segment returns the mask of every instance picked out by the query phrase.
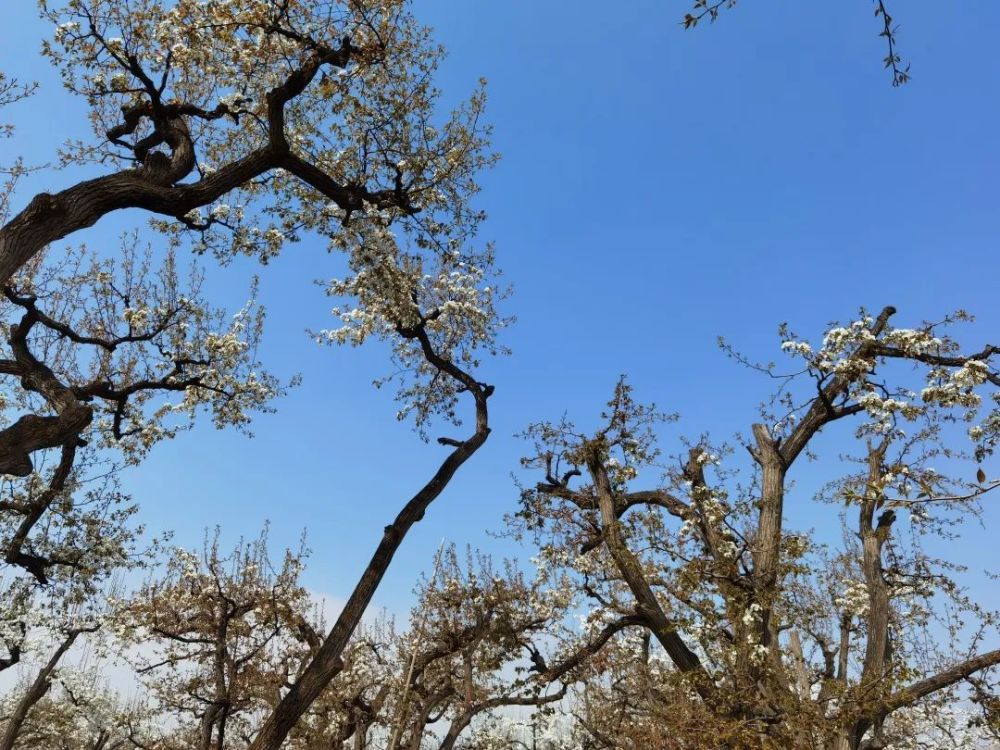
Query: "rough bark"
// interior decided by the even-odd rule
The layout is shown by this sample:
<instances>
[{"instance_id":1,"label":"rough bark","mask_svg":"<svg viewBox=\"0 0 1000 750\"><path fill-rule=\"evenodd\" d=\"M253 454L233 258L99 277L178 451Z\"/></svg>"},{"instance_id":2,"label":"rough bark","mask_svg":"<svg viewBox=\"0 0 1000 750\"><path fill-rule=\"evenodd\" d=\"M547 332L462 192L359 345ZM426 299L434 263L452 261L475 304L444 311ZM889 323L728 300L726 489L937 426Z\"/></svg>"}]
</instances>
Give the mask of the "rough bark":
<instances>
[{"instance_id":1,"label":"rough bark","mask_svg":"<svg viewBox=\"0 0 1000 750\"><path fill-rule=\"evenodd\" d=\"M886 688L885 681L891 666L889 662L889 637L890 595L882 563L882 548L888 539L896 515L891 509L883 512L876 523L874 513L884 500L880 487L880 481L885 471L884 462L888 439L870 449L868 459L869 470L867 487L859 513L859 534L862 546L862 568L869 599L867 618L867 637L861 675L857 689L861 700L879 702ZM879 732L885 714L878 714L873 718L866 717L859 720L851 730L851 748L858 747L865 733L874 724Z\"/></svg>"},{"instance_id":2,"label":"rough bark","mask_svg":"<svg viewBox=\"0 0 1000 750\"><path fill-rule=\"evenodd\" d=\"M704 669L697 655L687 646L659 603L643 572L641 564L623 539L613 493L604 463L601 446L592 442L588 447L586 456L587 466L593 480L602 522L602 535L621 574L636 598L638 608L656 637L679 670L704 676ZM697 680L698 689L706 698L710 692L707 679Z\"/></svg>"}]
</instances>

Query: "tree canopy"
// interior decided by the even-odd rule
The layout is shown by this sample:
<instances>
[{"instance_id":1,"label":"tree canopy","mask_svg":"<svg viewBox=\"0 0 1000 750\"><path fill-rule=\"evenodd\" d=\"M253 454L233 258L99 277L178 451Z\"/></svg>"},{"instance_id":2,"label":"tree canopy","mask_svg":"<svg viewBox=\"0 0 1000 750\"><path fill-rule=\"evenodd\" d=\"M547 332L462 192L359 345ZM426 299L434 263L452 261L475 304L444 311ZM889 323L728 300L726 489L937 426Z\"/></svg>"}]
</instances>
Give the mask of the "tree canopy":
<instances>
[{"instance_id":1,"label":"tree canopy","mask_svg":"<svg viewBox=\"0 0 1000 750\"><path fill-rule=\"evenodd\" d=\"M87 113L89 132L53 148L45 164L20 151L15 128L0 128L8 148L0 165L0 674L0 750L206 750L640 749L975 750L1000 743L999 612L989 597L967 589L957 546L1000 486L994 456L1000 437L1000 342L966 311L867 310L803 336L780 323L775 364L720 340L734 372L774 385L751 423L726 414L731 437L679 433L676 414L645 402L642 390L622 375L596 423L553 402L521 428L524 451L504 525L491 531L530 550L525 562L446 542L427 563L407 613L376 610L375 594L406 537L490 438L494 387L486 359L506 353L507 289L491 242L479 236L486 215L477 198L483 173L497 163L485 114L485 80L450 110L437 84L445 51L405 0L40 0L38 9L50 32L41 54ZM302 580L315 538L286 551L272 548L268 529L230 545L224 517L196 549L143 529L143 492L124 488L156 449L203 423L247 434L300 383L260 356L268 319L255 277L236 306L219 304L207 281L240 257L258 262L260 277L293 244L301 244L332 303L333 323L300 322L315 343L353 348L373 342L387 361L374 385L394 387L399 417L436 450L390 517L342 606L329 612ZM872 4L893 87L910 81L886 3ZM0 109L31 108L38 87L0 71ZM96 246L88 229L115 216L132 225L113 246ZM715 20L736 1L697 0L679 25ZM547 348L532 377L573 381L556 348ZM582 317L574 332L598 359L606 345ZM680 393L671 405L698 416L697 395ZM820 531L792 523L792 508L807 508ZM822 468L822 487L802 480L808 462ZM130 689L111 683L114 671L126 673ZM36 191L41 172L59 187ZM836 283L827 258L815 271ZM556 278L549 303L561 302Z\"/></svg>"}]
</instances>

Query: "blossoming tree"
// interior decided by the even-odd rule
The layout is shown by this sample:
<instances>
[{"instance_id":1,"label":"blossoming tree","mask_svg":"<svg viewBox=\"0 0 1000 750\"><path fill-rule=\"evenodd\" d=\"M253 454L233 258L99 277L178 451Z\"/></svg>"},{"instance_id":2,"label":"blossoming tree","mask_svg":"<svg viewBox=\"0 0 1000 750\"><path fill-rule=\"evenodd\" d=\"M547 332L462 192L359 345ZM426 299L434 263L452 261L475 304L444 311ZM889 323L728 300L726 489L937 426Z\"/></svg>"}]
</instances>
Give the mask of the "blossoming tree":
<instances>
[{"instance_id":1,"label":"blossoming tree","mask_svg":"<svg viewBox=\"0 0 1000 750\"><path fill-rule=\"evenodd\" d=\"M969 461L986 461L1000 436L1000 377L995 364L1000 348L991 345L966 353L948 331L965 313L910 329L892 326L893 308L830 330L817 346L783 328L783 350L799 364L789 373L758 365L782 385L736 453L701 437L673 461L661 462L654 427L670 417L634 401L630 386L620 381L598 432L586 434L567 422L536 424L528 432L538 450L524 463L542 471L543 479L524 491L519 528L536 535L552 568L574 575L599 624L633 616L651 636L660 660L651 669L648 657L617 660L611 666L640 686L616 697L617 681L588 704L597 747L699 747L709 734L723 747L794 747L836 750L900 746L917 714L936 704L961 707L960 697L984 708L979 725L996 728L993 666L1000 664L1000 650L982 647L995 641L996 614L965 596L954 578L954 561L934 558L923 543L936 535L951 539L962 523L975 518L979 499L1000 485ZM826 458L832 473L814 499L842 509L843 544L832 549L787 524L787 502L809 503L793 480L803 457ZM817 436L853 421L855 451L825 457ZM664 483L641 489L635 484L650 471L663 471ZM610 715L630 723L632 735L607 732Z\"/></svg>"},{"instance_id":2,"label":"blossoming tree","mask_svg":"<svg viewBox=\"0 0 1000 750\"><path fill-rule=\"evenodd\" d=\"M184 747L212 750L247 746L322 644L324 614L299 581L304 554L287 552L279 565L269 560L265 534L225 555L220 549L217 534L209 536L200 554L175 548L139 590L114 601L104 623L103 653L129 662L140 689L128 704L82 670L63 669L53 681L55 688L28 713L12 748L28 747L39 738L56 737L69 722L90 742L100 736L109 746L171 750ZM575 632L563 626L573 592L569 586L550 587L546 576L529 582L515 564L496 568L488 558L472 556L463 564L452 546L440 553L433 574L420 585L407 629L399 634L386 616L370 618L353 636L344 652L342 671L292 729L285 746L292 750L335 748L412 750L494 747L509 710L541 711L561 701L586 672L587 661L607 641L607 635Z\"/></svg>"},{"instance_id":3,"label":"blossoming tree","mask_svg":"<svg viewBox=\"0 0 1000 750\"><path fill-rule=\"evenodd\" d=\"M87 105L92 132L73 141L50 161L89 176L51 193L21 194L34 165L24 157L4 166L0 200L0 275L7 350L0 361L5 416L0 425L0 468L9 497L3 505L5 563L24 571L25 586L47 586L54 576L110 567L127 540L119 518L92 512L80 529L82 485L98 462L135 463L154 445L205 411L220 426L245 426L282 388L253 358L263 316L253 302L232 319L198 296L198 273L184 290L175 255L186 247L224 259L243 253L267 262L287 243L313 236L347 257L348 275L330 282L338 324L317 336L324 342L359 344L372 336L389 340L397 364L403 415L412 415L421 431L436 414L457 423L460 399L469 401L473 427L465 437L440 437L448 454L390 524L347 605L253 740L254 749L276 748L343 665L341 655L404 536L488 436L487 402L493 389L473 376L481 351L495 352L497 286L492 280L492 249L473 245L482 214L471 205L477 171L493 162L480 119L485 98L481 89L450 114L441 114L432 76L443 53L400 0L175 0L66 0L39 4L54 30L43 50L69 90ZM145 211L169 252L142 250L130 239L121 253L69 252L52 246L125 209ZM0 106L28 106L35 88L0 75ZM9 661L20 657L16 616L11 618ZM42 694L55 677L50 669L39 682Z\"/></svg>"}]
</instances>

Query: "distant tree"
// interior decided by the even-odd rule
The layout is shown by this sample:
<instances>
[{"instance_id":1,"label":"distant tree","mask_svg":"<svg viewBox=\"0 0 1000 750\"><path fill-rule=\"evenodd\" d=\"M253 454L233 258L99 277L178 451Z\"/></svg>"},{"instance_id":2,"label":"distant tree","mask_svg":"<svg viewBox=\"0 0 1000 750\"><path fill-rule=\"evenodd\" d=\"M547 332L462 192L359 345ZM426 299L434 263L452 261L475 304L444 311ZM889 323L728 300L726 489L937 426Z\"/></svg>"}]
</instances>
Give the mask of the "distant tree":
<instances>
[{"instance_id":1,"label":"distant tree","mask_svg":"<svg viewBox=\"0 0 1000 750\"><path fill-rule=\"evenodd\" d=\"M548 665L541 653L558 641L560 627L571 593L541 589L526 580L511 563L498 571L487 557L461 564L453 548L444 551L435 577L425 583L411 618L411 629L399 642L401 688L390 705L391 728L387 748L417 750L429 739L438 750L454 749L475 720L503 708L515 706L540 707L559 701L566 693L565 685L547 689L560 678Z\"/></svg>"},{"instance_id":2,"label":"distant tree","mask_svg":"<svg viewBox=\"0 0 1000 750\"><path fill-rule=\"evenodd\" d=\"M109 623L126 658L135 668L149 713L156 713L161 731L173 728L163 746L207 749L248 745L262 714L276 703L276 698L298 674L307 651L302 644L318 637L315 629L322 625L313 612L315 605L299 582L303 554L288 552L278 566L273 566L267 553L266 536L239 545L229 555L220 552L217 533L207 539L201 554L175 549L161 575L149 581L115 608Z\"/></svg>"},{"instance_id":3,"label":"distant tree","mask_svg":"<svg viewBox=\"0 0 1000 750\"><path fill-rule=\"evenodd\" d=\"M119 693L108 685L107 680L96 667L83 668L63 666L48 675L48 687L26 714L13 739L13 744L4 746L18 750L33 750L40 747L49 750L133 750L150 746L159 733L143 704L123 699ZM35 675L6 695L5 699L29 694L31 685L39 678ZM0 712L6 724L17 709L5 700L0 704Z\"/></svg>"},{"instance_id":4,"label":"distant tree","mask_svg":"<svg viewBox=\"0 0 1000 750\"><path fill-rule=\"evenodd\" d=\"M910 329L891 326L892 307L827 331L821 343L813 344L782 328L782 348L797 363L786 373L772 365L752 365L778 381L779 389L736 453L701 436L673 460L661 462L655 427L671 417L634 401L630 385L620 381L597 432L584 432L568 421L535 424L528 432L537 449L525 464L541 470L544 479L525 491L518 524L543 544L542 555L558 572L572 574L593 607L590 617L599 622L627 616L640 618L656 647L631 648L640 658L610 658L606 682L587 682L587 721L597 748L700 747L708 735L722 748L783 747L850 750L911 747L918 719L960 709L972 699L984 710L964 737L969 747L980 731L997 727L995 676L997 612L966 594L954 578L955 562L929 555L922 542L931 537L959 540L962 524L977 517L978 500L1000 484L973 463L989 458L1000 436L1000 377L995 364L1000 348L990 345L968 353L945 330L965 313ZM844 541L840 548L826 549L808 532L787 528L785 501L808 502L794 480L801 460L822 458L831 479L815 496L816 510L839 507ZM816 437L853 420L854 452L847 432L832 456ZM663 472L663 482L639 489L635 482L649 472ZM740 466L738 455L749 455L749 466Z\"/></svg>"},{"instance_id":5,"label":"distant tree","mask_svg":"<svg viewBox=\"0 0 1000 750\"><path fill-rule=\"evenodd\" d=\"M293 734L291 747L303 750L348 746L357 750L443 750L502 747L511 736L511 712L531 712L543 719L585 676L589 659L616 633L638 624L628 617L595 631L580 633L566 625L576 596L568 581L554 581L547 576L530 580L511 562L498 569L488 557L470 555L463 564L452 546L441 553L434 573L422 582L407 630L398 634L385 624L370 627L352 643L344 672L328 689Z\"/></svg>"},{"instance_id":6,"label":"distant tree","mask_svg":"<svg viewBox=\"0 0 1000 750\"><path fill-rule=\"evenodd\" d=\"M269 561L265 536L223 554L216 535L210 536L200 554L174 548L145 584L125 598L112 600L112 610L103 619L103 657L117 655L132 667L140 691L127 705L100 681L97 670L65 668L48 676L51 684L32 705L9 748L27 748L43 737L58 737L70 723L79 725L77 742L102 738L109 746L160 750L244 748L250 746L262 725L289 692L323 644L323 614L299 581L303 555L288 552L279 566ZM563 626L574 593L569 586L555 588L528 581L511 562L498 571L487 557L472 557L463 565L452 547L441 552L433 575L420 586L408 629L400 634L386 618L374 618L359 628L344 651L340 672L292 729L285 746L291 750L338 748L412 750L495 746L508 709L542 710L561 701L586 671L587 661L618 629L580 636Z\"/></svg>"}]
</instances>

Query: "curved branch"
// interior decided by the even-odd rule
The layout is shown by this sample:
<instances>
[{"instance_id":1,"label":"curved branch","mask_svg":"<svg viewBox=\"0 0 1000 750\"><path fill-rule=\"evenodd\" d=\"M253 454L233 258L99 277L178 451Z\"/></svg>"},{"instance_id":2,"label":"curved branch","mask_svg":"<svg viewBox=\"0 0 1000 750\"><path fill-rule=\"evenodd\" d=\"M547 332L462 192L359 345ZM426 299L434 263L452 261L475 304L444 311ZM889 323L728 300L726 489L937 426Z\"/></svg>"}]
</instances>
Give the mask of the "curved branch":
<instances>
[{"instance_id":1,"label":"curved branch","mask_svg":"<svg viewBox=\"0 0 1000 750\"><path fill-rule=\"evenodd\" d=\"M921 699L961 681L978 672L995 665L1000 664L1000 648L970 658L944 670L930 677L917 681L902 689L890 695L882 704L880 708L887 714L893 711L910 705Z\"/></svg>"},{"instance_id":2,"label":"curved branch","mask_svg":"<svg viewBox=\"0 0 1000 750\"><path fill-rule=\"evenodd\" d=\"M428 361L433 365L462 384L471 394L475 403L476 425L474 432L451 451L430 480L405 504L391 524L385 527L382 539L344 606L335 624L296 682L275 708L250 746L249 750L278 750L299 719L344 666L341 656L401 543L412 526L421 520L429 506L443 491L459 469L485 442L489 434L487 402L494 389L479 382L469 374L435 351L423 326L400 333L418 340Z\"/></svg>"}]
</instances>

